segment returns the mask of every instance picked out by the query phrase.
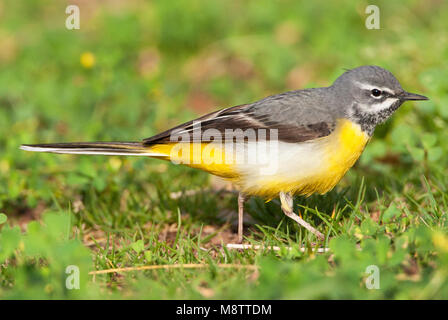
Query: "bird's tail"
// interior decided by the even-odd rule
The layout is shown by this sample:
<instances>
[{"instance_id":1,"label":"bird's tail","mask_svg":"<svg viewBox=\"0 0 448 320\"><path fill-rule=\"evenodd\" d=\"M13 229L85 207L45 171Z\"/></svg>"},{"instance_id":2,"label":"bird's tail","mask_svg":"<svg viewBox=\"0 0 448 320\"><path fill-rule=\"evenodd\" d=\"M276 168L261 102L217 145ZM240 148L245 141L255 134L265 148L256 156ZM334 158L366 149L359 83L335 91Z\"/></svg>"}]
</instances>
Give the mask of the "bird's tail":
<instances>
[{"instance_id":1,"label":"bird's tail","mask_svg":"<svg viewBox=\"0 0 448 320\"><path fill-rule=\"evenodd\" d=\"M21 145L20 149L27 151L38 152L46 152L64 154L76 154L99 155L121 155L144 156L150 156L155 157L164 155L151 151L150 147L146 146L141 142L73 142L69 143L57 143L45 144Z\"/></svg>"}]
</instances>

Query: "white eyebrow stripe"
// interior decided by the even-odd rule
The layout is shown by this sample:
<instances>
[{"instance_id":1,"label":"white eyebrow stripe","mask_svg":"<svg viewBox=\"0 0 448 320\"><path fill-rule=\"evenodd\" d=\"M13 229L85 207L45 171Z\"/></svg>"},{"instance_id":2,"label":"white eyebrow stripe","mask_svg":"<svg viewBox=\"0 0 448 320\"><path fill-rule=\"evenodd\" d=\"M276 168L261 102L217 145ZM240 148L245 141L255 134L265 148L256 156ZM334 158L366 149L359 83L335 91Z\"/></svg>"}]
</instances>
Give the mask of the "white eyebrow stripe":
<instances>
[{"instance_id":1,"label":"white eyebrow stripe","mask_svg":"<svg viewBox=\"0 0 448 320\"><path fill-rule=\"evenodd\" d=\"M380 90L388 93L394 95L395 93L388 88L384 87L380 87L368 84L362 83L358 81L355 81L355 83L359 88L367 90L378 89Z\"/></svg>"}]
</instances>

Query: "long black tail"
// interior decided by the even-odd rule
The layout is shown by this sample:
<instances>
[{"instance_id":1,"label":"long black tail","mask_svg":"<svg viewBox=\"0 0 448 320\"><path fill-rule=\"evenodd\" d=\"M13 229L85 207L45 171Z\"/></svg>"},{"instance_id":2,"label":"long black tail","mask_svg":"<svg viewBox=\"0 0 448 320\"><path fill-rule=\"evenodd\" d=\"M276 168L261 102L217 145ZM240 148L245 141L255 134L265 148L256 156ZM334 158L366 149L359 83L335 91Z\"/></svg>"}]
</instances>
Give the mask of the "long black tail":
<instances>
[{"instance_id":1,"label":"long black tail","mask_svg":"<svg viewBox=\"0 0 448 320\"><path fill-rule=\"evenodd\" d=\"M34 144L32 145L25 144L19 148L26 151L39 152L46 152L64 154L75 154L98 155L121 155L144 156L160 156L159 154L152 152L149 147L145 147L142 142L73 142L69 143Z\"/></svg>"}]
</instances>

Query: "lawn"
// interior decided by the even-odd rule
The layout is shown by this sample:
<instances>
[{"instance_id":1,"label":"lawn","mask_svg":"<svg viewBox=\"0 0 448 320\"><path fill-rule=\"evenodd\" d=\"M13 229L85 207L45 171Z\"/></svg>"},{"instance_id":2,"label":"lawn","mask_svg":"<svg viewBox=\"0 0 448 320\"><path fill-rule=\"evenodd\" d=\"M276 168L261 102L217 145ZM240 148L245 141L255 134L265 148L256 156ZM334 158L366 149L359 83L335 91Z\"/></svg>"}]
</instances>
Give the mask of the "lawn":
<instances>
[{"instance_id":1,"label":"lawn","mask_svg":"<svg viewBox=\"0 0 448 320\"><path fill-rule=\"evenodd\" d=\"M273 1L255 0L219 1L201 0L159 1L72 1L80 8L80 29L67 30L65 2L2 0L0 8L0 299L348 299L448 299L448 138L448 1L375 1L380 10L380 30L370 30L365 27L367 1ZM387 123L379 127L359 161L329 194L295 198L295 211L326 235L324 244L282 214L278 200L249 199L246 206L245 244L260 245L261 249L229 250L225 245L236 241L237 195L230 184L199 171L159 160L136 157L77 156L27 153L18 149L21 144L73 141L136 141L218 108L247 103L288 90L329 85L346 69L366 64L378 65L390 70L407 90L428 96L431 101L405 103ZM323 254L316 248L330 248Z\"/></svg>"}]
</instances>

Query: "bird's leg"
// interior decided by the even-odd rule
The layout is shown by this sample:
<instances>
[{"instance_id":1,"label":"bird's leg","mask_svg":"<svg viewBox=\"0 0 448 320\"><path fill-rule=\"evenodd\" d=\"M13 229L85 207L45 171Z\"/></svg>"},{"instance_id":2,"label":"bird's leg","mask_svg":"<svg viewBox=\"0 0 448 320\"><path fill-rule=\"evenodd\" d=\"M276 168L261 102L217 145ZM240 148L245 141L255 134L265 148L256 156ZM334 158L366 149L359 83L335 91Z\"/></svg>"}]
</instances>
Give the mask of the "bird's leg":
<instances>
[{"instance_id":1,"label":"bird's leg","mask_svg":"<svg viewBox=\"0 0 448 320\"><path fill-rule=\"evenodd\" d=\"M291 194L290 193L280 192L279 195L281 203L281 207L284 214L295 221L302 226L318 237L320 240L324 240L324 235L320 232L314 228L308 223L301 218L296 214L294 213L293 208L293 198Z\"/></svg>"},{"instance_id":2,"label":"bird's leg","mask_svg":"<svg viewBox=\"0 0 448 320\"><path fill-rule=\"evenodd\" d=\"M242 243L243 239L243 221L244 205L245 199L246 201L246 196L242 193L240 192L238 196L238 243Z\"/></svg>"}]
</instances>

